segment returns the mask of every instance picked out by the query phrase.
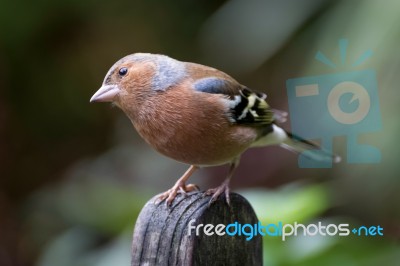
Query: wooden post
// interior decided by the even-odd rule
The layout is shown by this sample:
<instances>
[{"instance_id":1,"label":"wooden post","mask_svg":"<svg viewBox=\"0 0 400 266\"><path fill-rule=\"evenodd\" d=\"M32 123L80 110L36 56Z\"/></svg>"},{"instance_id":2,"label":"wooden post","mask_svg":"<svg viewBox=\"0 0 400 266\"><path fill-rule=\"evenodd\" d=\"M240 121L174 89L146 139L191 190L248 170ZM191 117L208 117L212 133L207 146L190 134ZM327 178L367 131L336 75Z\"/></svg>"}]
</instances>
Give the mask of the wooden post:
<instances>
[{"instance_id":1,"label":"wooden post","mask_svg":"<svg viewBox=\"0 0 400 266\"><path fill-rule=\"evenodd\" d=\"M219 224L226 225L237 222L241 224L257 224L258 220L251 206L246 199L235 193L230 193L231 203L229 207L225 201L225 197L221 197L209 207L210 196L203 196L203 192L193 192L186 196L180 195L174 200L172 206L168 207L163 202L158 205L154 203L156 196L146 203L137 220L133 234L132 253L131 265L233 265L262 265L262 237L258 234L248 241L244 235L231 236L227 235L219 236L215 234L208 236L204 233L204 227L201 227L198 237L195 229L191 230L191 235L189 235L189 223L193 218L192 226L211 224L215 226Z\"/></svg>"}]
</instances>

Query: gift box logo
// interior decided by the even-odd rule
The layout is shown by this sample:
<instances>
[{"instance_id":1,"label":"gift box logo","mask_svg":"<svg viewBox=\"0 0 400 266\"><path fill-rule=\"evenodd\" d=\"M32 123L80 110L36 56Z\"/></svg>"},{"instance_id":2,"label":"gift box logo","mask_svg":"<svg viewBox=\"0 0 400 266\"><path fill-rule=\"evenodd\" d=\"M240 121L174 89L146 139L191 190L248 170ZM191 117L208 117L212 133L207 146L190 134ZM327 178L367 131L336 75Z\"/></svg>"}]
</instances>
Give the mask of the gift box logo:
<instances>
[{"instance_id":1,"label":"gift box logo","mask_svg":"<svg viewBox=\"0 0 400 266\"><path fill-rule=\"evenodd\" d=\"M370 145L358 143L358 135L376 131L382 128L376 77L375 70L369 70L354 71L290 79L286 83L291 121L291 128L294 134L301 136L307 139L320 139L323 149L332 152L332 141L334 136L347 136L347 163L378 163L381 159L381 153L377 148ZM300 154L299 159L299 168L332 168L332 162L313 161ZM347 40L341 39L339 43L342 65L346 61ZM319 51L314 58L335 69L336 65ZM352 66L357 67L372 55L372 51L368 50L361 55Z\"/></svg>"}]
</instances>

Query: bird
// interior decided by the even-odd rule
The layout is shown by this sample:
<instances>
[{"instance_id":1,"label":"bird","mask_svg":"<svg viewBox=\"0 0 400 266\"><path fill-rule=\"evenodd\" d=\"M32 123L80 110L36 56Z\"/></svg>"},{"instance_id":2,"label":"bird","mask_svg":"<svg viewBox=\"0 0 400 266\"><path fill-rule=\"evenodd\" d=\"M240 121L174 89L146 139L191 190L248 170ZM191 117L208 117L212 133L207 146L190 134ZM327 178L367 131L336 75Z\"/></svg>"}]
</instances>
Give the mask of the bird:
<instances>
[{"instance_id":1,"label":"bird","mask_svg":"<svg viewBox=\"0 0 400 266\"><path fill-rule=\"evenodd\" d=\"M287 112L271 108L267 101L266 93L255 91L241 84L229 75L215 68L191 62L183 62L162 54L134 53L119 60L109 69L100 88L91 98L89 102L110 102L119 108L126 114L141 137L153 148L160 153L177 161L191 165L170 189L159 195L159 201L170 205L179 193L185 194L199 189L195 184L186 184L190 176L199 168L230 164L226 178L220 186L206 190L205 195L211 196L209 203L215 202L219 196L225 195L226 203L230 203L229 192L229 183L239 163L241 154L250 148L277 145L297 153L308 151L305 155L314 160L340 162L340 157L322 149L316 144L293 134L278 125L286 120Z\"/></svg>"}]
</instances>

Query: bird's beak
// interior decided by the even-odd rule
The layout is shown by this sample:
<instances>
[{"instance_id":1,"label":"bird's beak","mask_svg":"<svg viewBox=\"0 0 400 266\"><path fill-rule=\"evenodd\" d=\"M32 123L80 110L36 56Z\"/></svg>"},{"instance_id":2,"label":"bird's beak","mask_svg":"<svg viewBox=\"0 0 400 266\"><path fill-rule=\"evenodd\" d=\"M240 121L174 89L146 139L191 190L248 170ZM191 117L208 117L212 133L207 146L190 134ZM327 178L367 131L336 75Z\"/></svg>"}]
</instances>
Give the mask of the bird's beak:
<instances>
[{"instance_id":1,"label":"bird's beak","mask_svg":"<svg viewBox=\"0 0 400 266\"><path fill-rule=\"evenodd\" d=\"M90 102L111 102L113 101L115 97L120 91L119 87L116 85L104 85L91 97Z\"/></svg>"}]
</instances>

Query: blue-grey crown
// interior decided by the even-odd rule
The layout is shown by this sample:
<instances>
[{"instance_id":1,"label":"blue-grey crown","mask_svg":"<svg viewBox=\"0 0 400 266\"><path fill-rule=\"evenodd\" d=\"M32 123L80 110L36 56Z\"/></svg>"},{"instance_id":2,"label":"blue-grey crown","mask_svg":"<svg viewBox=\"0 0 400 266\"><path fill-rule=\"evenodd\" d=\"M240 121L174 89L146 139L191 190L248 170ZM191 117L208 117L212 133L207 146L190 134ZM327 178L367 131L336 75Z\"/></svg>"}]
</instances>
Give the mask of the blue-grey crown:
<instances>
[{"instance_id":1,"label":"blue-grey crown","mask_svg":"<svg viewBox=\"0 0 400 266\"><path fill-rule=\"evenodd\" d=\"M164 55L157 54L143 53L134 53L136 54L129 55L121 59L110 69L109 73L113 72L116 66L122 63L127 61L140 62L144 62L149 61L155 63L155 74L153 77L151 84L153 90L164 91L182 81L186 76L186 71L184 63Z\"/></svg>"}]
</instances>

